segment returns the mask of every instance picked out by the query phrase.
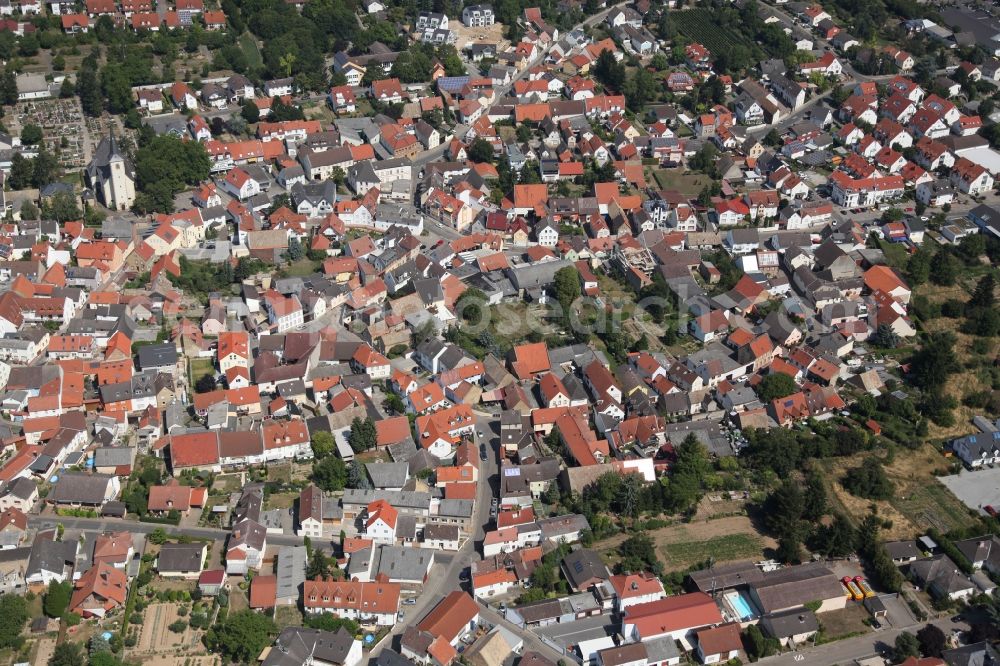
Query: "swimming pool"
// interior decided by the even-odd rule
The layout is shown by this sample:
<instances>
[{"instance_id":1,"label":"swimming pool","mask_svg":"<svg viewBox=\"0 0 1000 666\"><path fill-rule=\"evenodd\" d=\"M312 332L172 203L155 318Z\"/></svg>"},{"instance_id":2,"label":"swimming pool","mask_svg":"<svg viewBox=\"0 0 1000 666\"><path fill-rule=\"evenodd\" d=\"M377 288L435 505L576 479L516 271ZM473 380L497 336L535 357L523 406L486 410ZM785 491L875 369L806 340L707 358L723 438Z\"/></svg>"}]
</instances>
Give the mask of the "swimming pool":
<instances>
[{"instance_id":1,"label":"swimming pool","mask_svg":"<svg viewBox=\"0 0 1000 666\"><path fill-rule=\"evenodd\" d=\"M740 621L746 621L752 619L755 615L751 605L739 592L729 592L724 596L729 605L737 615Z\"/></svg>"}]
</instances>

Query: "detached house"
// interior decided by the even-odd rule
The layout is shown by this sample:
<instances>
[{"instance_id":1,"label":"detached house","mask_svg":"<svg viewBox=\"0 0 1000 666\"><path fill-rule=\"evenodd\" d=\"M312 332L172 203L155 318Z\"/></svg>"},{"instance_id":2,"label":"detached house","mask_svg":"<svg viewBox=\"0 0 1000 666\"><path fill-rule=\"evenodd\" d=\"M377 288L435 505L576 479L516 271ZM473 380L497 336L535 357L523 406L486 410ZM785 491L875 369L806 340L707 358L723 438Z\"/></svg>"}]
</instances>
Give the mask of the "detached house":
<instances>
[{"instance_id":1,"label":"detached house","mask_svg":"<svg viewBox=\"0 0 1000 666\"><path fill-rule=\"evenodd\" d=\"M980 432L955 439L951 444L951 448L960 459L971 468L977 468L1000 463L1000 432L990 432L984 433Z\"/></svg>"},{"instance_id":2,"label":"detached house","mask_svg":"<svg viewBox=\"0 0 1000 666\"><path fill-rule=\"evenodd\" d=\"M954 164L951 173L951 182L959 191L973 196L990 191L994 185L994 179L986 169L964 157L960 157Z\"/></svg>"}]
</instances>

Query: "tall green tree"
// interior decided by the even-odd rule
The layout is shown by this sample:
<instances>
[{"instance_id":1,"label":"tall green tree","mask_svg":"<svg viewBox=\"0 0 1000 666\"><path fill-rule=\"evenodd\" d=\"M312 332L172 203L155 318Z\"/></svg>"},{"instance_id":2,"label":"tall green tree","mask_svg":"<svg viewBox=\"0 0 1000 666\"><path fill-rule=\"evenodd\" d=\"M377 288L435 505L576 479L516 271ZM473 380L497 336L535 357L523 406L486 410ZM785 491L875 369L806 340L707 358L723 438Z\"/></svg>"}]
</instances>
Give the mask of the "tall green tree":
<instances>
[{"instance_id":1,"label":"tall green tree","mask_svg":"<svg viewBox=\"0 0 1000 666\"><path fill-rule=\"evenodd\" d=\"M794 393L798 390L795 382L793 378L783 373L778 373L772 372L764 377L757 389L761 401L768 403L773 400L785 397Z\"/></svg>"},{"instance_id":2,"label":"tall green tree","mask_svg":"<svg viewBox=\"0 0 1000 666\"><path fill-rule=\"evenodd\" d=\"M911 369L914 383L919 387L926 389L939 391L944 385L952 374L958 370L958 361L954 351L955 337L950 331L939 331L928 336L921 347L913 356L911 360Z\"/></svg>"},{"instance_id":3,"label":"tall green tree","mask_svg":"<svg viewBox=\"0 0 1000 666\"><path fill-rule=\"evenodd\" d=\"M315 460L320 460L332 454L335 449L335 442L332 434L324 431L318 431L311 436L311 446Z\"/></svg>"},{"instance_id":4,"label":"tall green tree","mask_svg":"<svg viewBox=\"0 0 1000 666\"><path fill-rule=\"evenodd\" d=\"M947 638L943 631L934 624L928 624L917 632L916 638L919 644L921 652L928 657L941 658L942 652L948 648L948 643Z\"/></svg>"},{"instance_id":5,"label":"tall green tree","mask_svg":"<svg viewBox=\"0 0 1000 666\"><path fill-rule=\"evenodd\" d=\"M467 150L468 158L472 161L477 163L492 162L494 155L493 147L488 141L478 136L469 146Z\"/></svg>"},{"instance_id":6,"label":"tall green tree","mask_svg":"<svg viewBox=\"0 0 1000 666\"><path fill-rule=\"evenodd\" d=\"M567 266L558 270L554 275L553 284L556 298L562 306L564 311L568 312L572 304L581 294L581 289L579 271L573 266Z\"/></svg>"},{"instance_id":7,"label":"tall green tree","mask_svg":"<svg viewBox=\"0 0 1000 666\"><path fill-rule=\"evenodd\" d=\"M63 616L69 604L71 595L72 588L70 584L66 582L59 582L54 580L49 583L43 602L43 610L48 617L53 618L58 618Z\"/></svg>"},{"instance_id":8,"label":"tall green tree","mask_svg":"<svg viewBox=\"0 0 1000 666\"><path fill-rule=\"evenodd\" d=\"M615 92L621 92L624 86L626 77L626 72L624 66L617 62L613 54L605 48L599 55L594 67L594 77L605 86Z\"/></svg>"},{"instance_id":9,"label":"tall green tree","mask_svg":"<svg viewBox=\"0 0 1000 666\"><path fill-rule=\"evenodd\" d=\"M798 483L790 479L786 480L767 497L765 512L765 523L772 532L782 537L790 537L796 540L800 539L801 529L801 522L805 508L805 497Z\"/></svg>"},{"instance_id":10,"label":"tall green tree","mask_svg":"<svg viewBox=\"0 0 1000 666\"><path fill-rule=\"evenodd\" d=\"M133 83L124 65L117 62L110 62L102 69L100 78L101 88L106 104L107 110L114 114L122 114L134 107L131 90Z\"/></svg>"},{"instance_id":11,"label":"tall green tree","mask_svg":"<svg viewBox=\"0 0 1000 666\"><path fill-rule=\"evenodd\" d=\"M353 420L350 427L349 442L353 450L358 453L370 450L376 448L377 444L377 432L374 422L370 417L363 419L356 417Z\"/></svg>"},{"instance_id":12,"label":"tall green tree","mask_svg":"<svg viewBox=\"0 0 1000 666\"><path fill-rule=\"evenodd\" d=\"M85 66L78 72L76 86L76 92L80 99L81 106L85 114L92 117L96 117L100 115L103 109L103 101L96 71L93 67Z\"/></svg>"},{"instance_id":13,"label":"tall green tree","mask_svg":"<svg viewBox=\"0 0 1000 666\"><path fill-rule=\"evenodd\" d=\"M272 619L250 610L242 610L228 615L224 620L213 627L205 637L210 648L219 652L228 660L249 663L255 661L265 646L270 645L277 632L277 627Z\"/></svg>"},{"instance_id":14,"label":"tall green tree","mask_svg":"<svg viewBox=\"0 0 1000 666\"><path fill-rule=\"evenodd\" d=\"M946 248L940 248L934 255L930 262L929 271L930 280L935 284L942 286L949 286L954 284L958 273L961 267L960 263L951 251Z\"/></svg>"},{"instance_id":15,"label":"tall green tree","mask_svg":"<svg viewBox=\"0 0 1000 666\"><path fill-rule=\"evenodd\" d=\"M993 273L989 272L984 275L979 281L973 293L968 305L973 308L989 308L993 306L995 302L995 294L996 280Z\"/></svg>"},{"instance_id":16,"label":"tall green tree","mask_svg":"<svg viewBox=\"0 0 1000 666\"><path fill-rule=\"evenodd\" d=\"M10 68L6 68L0 76L0 103L7 105L13 105L17 103L18 99L18 94L16 80L16 74Z\"/></svg>"},{"instance_id":17,"label":"tall green tree","mask_svg":"<svg viewBox=\"0 0 1000 666\"><path fill-rule=\"evenodd\" d=\"M894 648L894 654L897 661L903 661L910 657L915 657L919 656L919 643L917 639L913 634L904 631L896 637Z\"/></svg>"},{"instance_id":18,"label":"tall green tree","mask_svg":"<svg viewBox=\"0 0 1000 666\"><path fill-rule=\"evenodd\" d=\"M320 460L314 461L312 469L312 480L320 489L326 492L333 492L345 489L348 477L348 472L344 461L339 457L335 455L330 455Z\"/></svg>"},{"instance_id":19,"label":"tall green tree","mask_svg":"<svg viewBox=\"0 0 1000 666\"><path fill-rule=\"evenodd\" d=\"M0 649L14 647L23 642L22 632L25 624L29 618L27 603L23 597L11 594L0 595Z\"/></svg>"},{"instance_id":20,"label":"tall green tree","mask_svg":"<svg viewBox=\"0 0 1000 666\"><path fill-rule=\"evenodd\" d=\"M82 646L78 643L67 641L57 644L48 662L48 666L83 666L86 662Z\"/></svg>"}]
</instances>

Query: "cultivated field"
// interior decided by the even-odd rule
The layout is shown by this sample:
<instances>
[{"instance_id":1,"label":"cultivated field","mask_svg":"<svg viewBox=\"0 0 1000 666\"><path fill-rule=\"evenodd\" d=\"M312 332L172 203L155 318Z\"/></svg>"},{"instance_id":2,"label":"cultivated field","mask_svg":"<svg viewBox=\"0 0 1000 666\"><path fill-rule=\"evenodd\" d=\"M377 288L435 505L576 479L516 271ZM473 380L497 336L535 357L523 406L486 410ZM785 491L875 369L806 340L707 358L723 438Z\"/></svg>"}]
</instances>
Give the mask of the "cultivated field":
<instances>
[{"instance_id":1,"label":"cultivated field","mask_svg":"<svg viewBox=\"0 0 1000 666\"><path fill-rule=\"evenodd\" d=\"M764 558L764 549L777 547L774 540L759 533L747 516L731 516L712 520L697 521L685 524L681 523L646 532L654 541L658 555L666 571L679 571L703 561L710 555L718 562ZM595 545L613 563L617 558L615 553L619 545L628 535L619 535Z\"/></svg>"},{"instance_id":2,"label":"cultivated field","mask_svg":"<svg viewBox=\"0 0 1000 666\"><path fill-rule=\"evenodd\" d=\"M744 46L751 49L755 45L745 37L719 25L710 9L695 8L671 13L671 17L680 32L694 41L701 43L711 52L718 53L731 50L735 46Z\"/></svg>"},{"instance_id":3,"label":"cultivated field","mask_svg":"<svg viewBox=\"0 0 1000 666\"><path fill-rule=\"evenodd\" d=\"M145 609L143 622L138 642L132 652L142 654L164 652L174 653L187 648L201 648L200 640L201 632L187 628L181 633L174 633L168 629L169 625L179 619L188 619L178 617L177 610L180 604L171 603L152 604Z\"/></svg>"},{"instance_id":4,"label":"cultivated field","mask_svg":"<svg viewBox=\"0 0 1000 666\"><path fill-rule=\"evenodd\" d=\"M222 663L218 656L210 655L182 656L167 655L154 655L143 659L143 666L215 666Z\"/></svg>"},{"instance_id":5,"label":"cultivated field","mask_svg":"<svg viewBox=\"0 0 1000 666\"><path fill-rule=\"evenodd\" d=\"M303 626L303 617L302 613L297 606L277 606L274 612L274 620L279 629L282 629L289 626Z\"/></svg>"}]
</instances>

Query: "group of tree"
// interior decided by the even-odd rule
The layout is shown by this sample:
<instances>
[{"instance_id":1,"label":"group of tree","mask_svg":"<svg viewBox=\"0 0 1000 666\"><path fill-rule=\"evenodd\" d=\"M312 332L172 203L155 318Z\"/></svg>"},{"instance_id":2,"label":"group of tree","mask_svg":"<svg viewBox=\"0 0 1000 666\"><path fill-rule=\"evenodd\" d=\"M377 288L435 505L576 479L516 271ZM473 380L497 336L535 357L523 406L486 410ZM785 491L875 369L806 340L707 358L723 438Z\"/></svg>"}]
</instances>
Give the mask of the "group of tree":
<instances>
[{"instance_id":1,"label":"group of tree","mask_svg":"<svg viewBox=\"0 0 1000 666\"><path fill-rule=\"evenodd\" d=\"M560 544L557 548L543 555L541 562L536 566L530 577L532 586L519 597L518 603L526 603L543 599L553 594L567 595L570 591L567 583L560 575L560 568L563 558L571 552L569 544Z\"/></svg>"},{"instance_id":2,"label":"group of tree","mask_svg":"<svg viewBox=\"0 0 1000 666\"><path fill-rule=\"evenodd\" d=\"M857 530L857 537L856 541L857 551L863 560L873 582L879 587L891 592L898 592L902 589L903 577L899 569L892 560L880 535L880 531L886 524L876 514L872 513L864 518Z\"/></svg>"},{"instance_id":3,"label":"group of tree","mask_svg":"<svg viewBox=\"0 0 1000 666\"><path fill-rule=\"evenodd\" d=\"M783 398L788 396L796 392L798 388L794 380L791 376L781 373L772 373L766 375L757 388L758 395L761 401L766 404L776 399Z\"/></svg>"},{"instance_id":4,"label":"group of tree","mask_svg":"<svg viewBox=\"0 0 1000 666\"><path fill-rule=\"evenodd\" d=\"M954 349L956 338L952 331L942 330L925 335L920 346L911 358L910 363L911 379L914 385L922 390L921 409L925 415L939 425L949 427L954 424L953 408L957 405L957 401L945 391L945 386L950 377L960 370L956 353Z\"/></svg>"},{"instance_id":5,"label":"group of tree","mask_svg":"<svg viewBox=\"0 0 1000 666\"><path fill-rule=\"evenodd\" d=\"M169 279L174 285L188 293L204 293L212 291L228 290L229 286L237 280L237 271L229 261L216 264L207 261L189 260L182 254L179 259L180 274L167 273Z\"/></svg>"},{"instance_id":6,"label":"group of tree","mask_svg":"<svg viewBox=\"0 0 1000 666\"><path fill-rule=\"evenodd\" d=\"M741 458L750 469L780 479L788 478L796 469L805 470L810 459L850 456L873 448L873 441L866 432L857 427L842 428L826 423L810 423L811 428L804 430L791 430L779 428L769 430L745 429L744 434L748 444L741 450Z\"/></svg>"},{"instance_id":7,"label":"group of tree","mask_svg":"<svg viewBox=\"0 0 1000 666\"><path fill-rule=\"evenodd\" d=\"M376 448L378 439L377 430L374 421L369 417L362 419L355 417L351 423L348 437L348 441L355 453L360 453L371 450Z\"/></svg>"},{"instance_id":8,"label":"group of tree","mask_svg":"<svg viewBox=\"0 0 1000 666\"><path fill-rule=\"evenodd\" d=\"M757 624L753 624L746 628L744 635L747 654L751 661L756 661L780 652L781 646L779 639L765 636Z\"/></svg>"},{"instance_id":9,"label":"group of tree","mask_svg":"<svg viewBox=\"0 0 1000 666\"><path fill-rule=\"evenodd\" d=\"M690 514L700 500L706 487L706 480L712 470L712 464L705 446L692 432L676 447L674 464L669 477L661 477L661 484L653 484L660 489L660 497L662 505L668 512Z\"/></svg>"},{"instance_id":10,"label":"group of tree","mask_svg":"<svg viewBox=\"0 0 1000 666\"><path fill-rule=\"evenodd\" d=\"M76 198L72 192L61 190L42 201L41 214L45 219L53 219L61 224L70 221L81 219L81 212Z\"/></svg>"},{"instance_id":11,"label":"group of tree","mask_svg":"<svg viewBox=\"0 0 1000 666\"><path fill-rule=\"evenodd\" d=\"M653 539L646 532L638 532L625 539L620 545L617 552L620 558L616 566L618 573L636 573L648 571L658 576L663 573L663 566L658 557Z\"/></svg>"},{"instance_id":12,"label":"group of tree","mask_svg":"<svg viewBox=\"0 0 1000 666\"><path fill-rule=\"evenodd\" d=\"M921 656L940 659L942 652L948 648L948 643L946 635L937 625L927 624L914 635L905 631L898 635L894 644L894 655L897 661L902 662L911 657L916 658Z\"/></svg>"},{"instance_id":13,"label":"group of tree","mask_svg":"<svg viewBox=\"0 0 1000 666\"><path fill-rule=\"evenodd\" d=\"M39 189L57 180L60 171L58 159L43 147L35 158L26 158L20 153L15 153L11 159L10 174L8 178L9 185L12 190L31 188Z\"/></svg>"},{"instance_id":14,"label":"group of tree","mask_svg":"<svg viewBox=\"0 0 1000 666\"><path fill-rule=\"evenodd\" d=\"M141 517L145 516L148 510L148 501L149 489L160 483L161 475L156 463L147 462L133 471L122 493L122 500L129 513Z\"/></svg>"},{"instance_id":15,"label":"group of tree","mask_svg":"<svg viewBox=\"0 0 1000 666\"><path fill-rule=\"evenodd\" d=\"M845 489L855 496L873 500L889 500L893 495L893 483L888 477L881 461L873 456L869 456L856 467L849 469L840 482Z\"/></svg>"},{"instance_id":16,"label":"group of tree","mask_svg":"<svg viewBox=\"0 0 1000 666\"><path fill-rule=\"evenodd\" d=\"M812 525L818 524L820 518L827 513L827 497L822 478L816 473L807 474L804 491L799 481L789 478L771 492L765 501L763 514L765 525L771 533L778 537L777 558L783 562L796 563L800 561L802 545Z\"/></svg>"},{"instance_id":17,"label":"group of tree","mask_svg":"<svg viewBox=\"0 0 1000 666\"><path fill-rule=\"evenodd\" d=\"M197 141L183 141L172 135L152 136L147 132L140 132L140 143L135 155L135 167L137 194L134 208L141 213L159 212L169 213L174 211L174 196L186 188L197 184L207 179L210 171L210 161L203 144Z\"/></svg>"},{"instance_id":18,"label":"group of tree","mask_svg":"<svg viewBox=\"0 0 1000 666\"><path fill-rule=\"evenodd\" d=\"M11 594L5 594L0 597L0 649L17 648L25 641L22 632L29 617L28 607L24 597Z\"/></svg>"},{"instance_id":19,"label":"group of tree","mask_svg":"<svg viewBox=\"0 0 1000 666\"><path fill-rule=\"evenodd\" d=\"M277 627L271 618L251 610L244 610L230 613L221 621L208 630L204 639L207 647L221 655L224 659L235 662L248 663L255 661L265 647L271 644L277 632Z\"/></svg>"}]
</instances>

